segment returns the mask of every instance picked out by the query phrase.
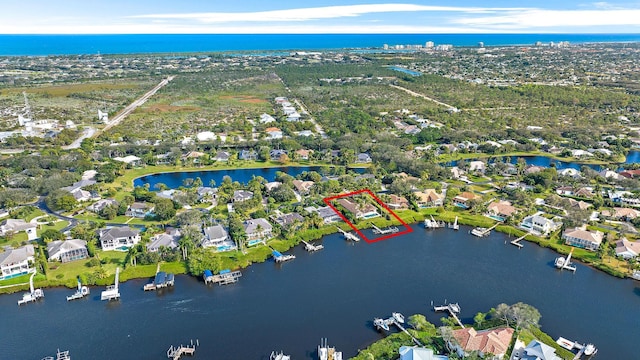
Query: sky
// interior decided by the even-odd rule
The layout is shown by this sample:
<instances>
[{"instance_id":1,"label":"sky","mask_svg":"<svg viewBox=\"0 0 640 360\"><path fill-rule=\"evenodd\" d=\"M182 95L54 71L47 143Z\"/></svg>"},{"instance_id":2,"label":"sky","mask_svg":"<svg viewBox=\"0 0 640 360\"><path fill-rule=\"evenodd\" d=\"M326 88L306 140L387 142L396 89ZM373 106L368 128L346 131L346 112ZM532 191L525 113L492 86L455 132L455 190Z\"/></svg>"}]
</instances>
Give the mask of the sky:
<instances>
[{"instance_id":1,"label":"sky","mask_svg":"<svg viewBox=\"0 0 640 360\"><path fill-rule=\"evenodd\" d=\"M0 5L0 34L129 34L200 33L229 34L292 33L490 33L640 33L640 1L606 2L589 2L570 0L509 1L505 0L418 0L414 1L372 0L277 0L41 0L1 0Z\"/></svg>"}]
</instances>

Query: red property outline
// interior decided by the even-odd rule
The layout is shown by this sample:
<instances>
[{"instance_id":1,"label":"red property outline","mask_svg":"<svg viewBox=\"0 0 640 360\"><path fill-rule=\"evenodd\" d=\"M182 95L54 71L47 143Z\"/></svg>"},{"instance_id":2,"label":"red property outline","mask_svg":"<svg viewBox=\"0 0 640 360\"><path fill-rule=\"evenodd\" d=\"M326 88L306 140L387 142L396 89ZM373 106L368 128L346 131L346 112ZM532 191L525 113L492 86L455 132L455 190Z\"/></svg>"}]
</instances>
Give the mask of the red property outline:
<instances>
[{"instance_id":1,"label":"red property outline","mask_svg":"<svg viewBox=\"0 0 640 360\"><path fill-rule=\"evenodd\" d=\"M368 243L372 243L388 239L397 236L407 234L413 232L413 229L385 204L369 189L362 189L357 191L324 198L323 201L329 206L339 215L341 219L347 223L358 235ZM332 200L336 200L340 198L348 197L362 193L367 193L381 206L386 210L397 220L404 226L406 230L399 232L386 235L373 239L369 239L346 218L331 202Z\"/></svg>"}]
</instances>

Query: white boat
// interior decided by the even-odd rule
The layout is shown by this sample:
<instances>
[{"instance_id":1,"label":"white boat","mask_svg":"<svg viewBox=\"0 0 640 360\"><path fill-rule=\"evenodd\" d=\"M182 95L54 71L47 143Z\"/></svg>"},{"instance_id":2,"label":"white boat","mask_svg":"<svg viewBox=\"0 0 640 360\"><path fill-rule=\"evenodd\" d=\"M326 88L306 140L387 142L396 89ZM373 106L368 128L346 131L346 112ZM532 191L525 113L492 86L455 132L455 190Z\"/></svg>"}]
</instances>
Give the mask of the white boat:
<instances>
[{"instance_id":1,"label":"white boat","mask_svg":"<svg viewBox=\"0 0 640 360\"><path fill-rule=\"evenodd\" d=\"M456 313L460 313L461 310L459 304L457 303L450 303L449 306L452 312Z\"/></svg>"},{"instance_id":2,"label":"white boat","mask_svg":"<svg viewBox=\"0 0 640 360\"><path fill-rule=\"evenodd\" d=\"M569 340L562 337L559 337L556 341L557 344L564 348L568 350L573 350L575 346L575 342Z\"/></svg>"},{"instance_id":3,"label":"white boat","mask_svg":"<svg viewBox=\"0 0 640 360\"><path fill-rule=\"evenodd\" d=\"M632 278L636 280L640 280L640 270L635 270L632 275Z\"/></svg>"},{"instance_id":4,"label":"white boat","mask_svg":"<svg viewBox=\"0 0 640 360\"><path fill-rule=\"evenodd\" d=\"M584 354L588 356L590 356L598 352L597 351L597 350L593 344L590 343L586 345L584 349Z\"/></svg>"},{"instance_id":5,"label":"white boat","mask_svg":"<svg viewBox=\"0 0 640 360\"><path fill-rule=\"evenodd\" d=\"M565 257L564 257L560 256L562 257L557 257L554 262L554 264L557 268L561 268L564 267L566 261Z\"/></svg>"},{"instance_id":6,"label":"white boat","mask_svg":"<svg viewBox=\"0 0 640 360\"><path fill-rule=\"evenodd\" d=\"M288 355L284 355L282 351L280 352L279 353L274 351L275 352L272 352L270 356L270 360L290 360L290 356Z\"/></svg>"},{"instance_id":7,"label":"white boat","mask_svg":"<svg viewBox=\"0 0 640 360\"><path fill-rule=\"evenodd\" d=\"M389 331L389 327L387 323L382 319L378 318L374 318L373 324L379 329L382 329L386 331Z\"/></svg>"},{"instance_id":8,"label":"white boat","mask_svg":"<svg viewBox=\"0 0 640 360\"><path fill-rule=\"evenodd\" d=\"M321 339L321 343L318 347L318 356L319 360L341 360L343 359L342 354L342 352L336 351L335 347L329 347L327 341L327 339Z\"/></svg>"},{"instance_id":9,"label":"white boat","mask_svg":"<svg viewBox=\"0 0 640 360\"><path fill-rule=\"evenodd\" d=\"M89 288L86 286L82 286L81 282L78 278L78 287L76 291L73 295L69 296L66 297L67 301L71 301L73 300L82 298L90 294Z\"/></svg>"},{"instance_id":10,"label":"white boat","mask_svg":"<svg viewBox=\"0 0 640 360\"><path fill-rule=\"evenodd\" d=\"M399 323L401 324L405 322L405 318L404 317L401 313L395 312L393 312L392 315L395 320Z\"/></svg>"},{"instance_id":11,"label":"white boat","mask_svg":"<svg viewBox=\"0 0 640 360\"><path fill-rule=\"evenodd\" d=\"M487 236L490 234L490 230L487 228L479 227L477 227L472 230L471 229L471 234L478 237L482 237Z\"/></svg>"}]
</instances>

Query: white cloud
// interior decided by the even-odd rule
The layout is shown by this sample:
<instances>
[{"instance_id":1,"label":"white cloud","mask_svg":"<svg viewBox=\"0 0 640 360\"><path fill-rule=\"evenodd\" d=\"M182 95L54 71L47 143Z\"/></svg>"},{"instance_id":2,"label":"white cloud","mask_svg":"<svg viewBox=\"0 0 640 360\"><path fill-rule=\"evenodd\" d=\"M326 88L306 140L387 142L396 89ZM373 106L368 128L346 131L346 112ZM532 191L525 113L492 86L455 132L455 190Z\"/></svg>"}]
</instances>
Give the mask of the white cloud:
<instances>
[{"instance_id":1,"label":"white cloud","mask_svg":"<svg viewBox=\"0 0 640 360\"><path fill-rule=\"evenodd\" d=\"M240 12L220 13L214 12L202 13L151 14L131 16L131 18L146 19L144 18L159 19L190 20L208 23L251 22L281 22L302 21L348 17L355 17L367 14L378 13L409 12L453 12L476 13L490 13L498 11L508 11L525 10L525 8L506 8L472 7L430 6L411 4L364 4L362 5L351 5L277 10L254 12Z\"/></svg>"},{"instance_id":2,"label":"white cloud","mask_svg":"<svg viewBox=\"0 0 640 360\"><path fill-rule=\"evenodd\" d=\"M553 10L531 9L530 10L514 11L509 11L499 15L491 16L457 18L452 20L453 24L465 26L476 26L505 29L527 29L561 27L565 28L574 27L621 26L640 26L640 10L633 9L619 10Z\"/></svg>"}]
</instances>

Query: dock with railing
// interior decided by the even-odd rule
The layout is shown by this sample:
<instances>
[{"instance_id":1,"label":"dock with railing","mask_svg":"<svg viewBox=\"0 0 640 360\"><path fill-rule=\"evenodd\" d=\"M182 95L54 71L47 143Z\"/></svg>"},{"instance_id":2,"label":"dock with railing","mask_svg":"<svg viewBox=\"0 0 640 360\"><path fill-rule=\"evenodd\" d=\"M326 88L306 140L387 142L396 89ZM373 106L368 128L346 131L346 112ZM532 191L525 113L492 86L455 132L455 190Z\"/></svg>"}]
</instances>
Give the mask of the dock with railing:
<instances>
[{"instance_id":1,"label":"dock with railing","mask_svg":"<svg viewBox=\"0 0 640 360\"><path fill-rule=\"evenodd\" d=\"M398 227L394 226L383 229L378 228L377 226L372 224L373 232L375 234L379 234L384 235L394 233L400 232L399 231Z\"/></svg>"},{"instance_id":2,"label":"dock with railing","mask_svg":"<svg viewBox=\"0 0 640 360\"><path fill-rule=\"evenodd\" d=\"M325 247L321 244L317 245L314 245L303 240L302 241L303 245L304 243L305 249L309 252L313 252L318 251L323 249Z\"/></svg>"},{"instance_id":3,"label":"dock with railing","mask_svg":"<svg viewBox=\"0 0 640 360\"><path fill-rule=\"evenodd\" d=\"M465 329L465 327L457 315L458 314L460 313L461 309L458 303L451 303L441 306L434 306L433 308L435 312L444 311L448 312L454 319L458 324L460 326Z\"/></svg>"},{"instance_id":4,"label":"dock with railing","mask_svg":"<svg viewBox=\"0 0 640 360\"><path fill-rule=\"evenodd\" d=\"M339 232L341 232L346 240L350 240L356 242L360 241L360 239L355 235L351 233L345 231L338 227L337 228Z\"/></svg>"},{"instance_id":5,"label":"dock with railing","mask_svg":"<svg viewBox=\"0 0 640 360\"><path fill-rule=\"evenodd\" d=\"M220 270L219 274L214 275L210 270L205 270L203 276L205 284L209 284L209 283L221 285L231 284L237 282L242 275L241 271L232 271L228 269Z\"/></svg>"},{"instance_id":6,"label":"dock with railing","mask_svg":"<svg viewBox=\"0 0 640 360\"><path fill-rule=\"evenodd\" d=\"M194 356L196 349L196 347L200 345L198 340L194 343L192 339L190 345L180 345L176 347L172 345L167 351L167 359L178 360L183 356L186 355Z\"/></svg>"}]
</instances>

